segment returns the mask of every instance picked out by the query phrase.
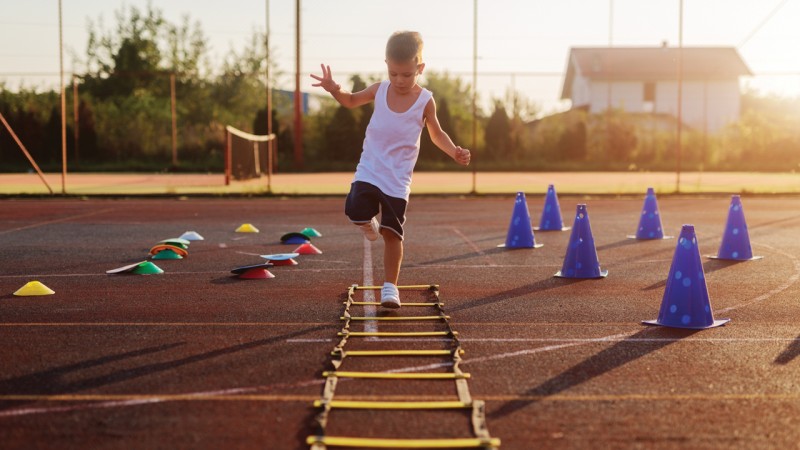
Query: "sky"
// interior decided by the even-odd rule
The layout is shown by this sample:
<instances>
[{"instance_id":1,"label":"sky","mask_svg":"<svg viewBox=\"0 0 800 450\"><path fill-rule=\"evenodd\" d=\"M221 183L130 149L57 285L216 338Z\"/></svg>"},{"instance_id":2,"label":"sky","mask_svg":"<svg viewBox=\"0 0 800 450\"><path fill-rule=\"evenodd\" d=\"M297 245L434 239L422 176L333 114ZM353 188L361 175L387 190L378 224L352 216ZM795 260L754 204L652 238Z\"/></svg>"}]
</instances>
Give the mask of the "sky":
<instances>
[{"instance_id":1,"label":"sky","mask_svg":"<svg viewBox=\"0 0 800 450\"><path fill-rule=\"evenodd\" d=\"M664 41L677 46L679 33L679 0L478 0L478 90L484 105L514 89L539 106L541 113L565 108L559 97L570 46L614 46L660 46ZM303 89L314 92L308 72L318 72L320 63L330 64L338 81L347 87L349 74L384 74L383 52L386 40L394 30L418 30L424 38L427 70L451 73L471 81L473 46L473 0L301 0L301 66ZM742 86L767 93L790 97L800 96L800 26L800 0L683 0L683 45L736 47L755 76L742 79ZM172 23L179 23L185 15L200 23L210 43L212 63L217 64L229 50L242 48L255 31L264 32L267 20L266 5L269 1L269 18L273 55L284 75L278 80L281 88L294 88L295 28L295 0L150 0ZM21 83L48 89L58 84L58 0L0 0L0 81L9 89L18 89ZM62 0L66 70L85 71L80 61L73 63L73 55L85 57L89 21L103 20L107 28L115 24L114 13L125 5L145 9L148 0Z\"/></svg>"}]
</instances>

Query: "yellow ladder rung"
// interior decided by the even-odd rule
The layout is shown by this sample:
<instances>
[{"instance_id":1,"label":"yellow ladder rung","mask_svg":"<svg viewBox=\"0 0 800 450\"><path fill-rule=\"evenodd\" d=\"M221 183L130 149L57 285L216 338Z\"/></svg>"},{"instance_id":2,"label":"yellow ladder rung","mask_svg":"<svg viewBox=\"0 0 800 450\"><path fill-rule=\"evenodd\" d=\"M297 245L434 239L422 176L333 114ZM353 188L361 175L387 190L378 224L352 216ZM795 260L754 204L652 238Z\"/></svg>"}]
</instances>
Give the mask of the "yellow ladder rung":
<instances>
[{"instance_id":1,"label":"yellow ladder rung","mask_svg":"<svg viewBox=\"0 0 800 450\"><path fill-rule=\"evenodd\" d=\"M353 350L344 352L345 355L349 357L356 356L449 356L453 354L453 351L449 350ZM465 352L460 348L457 353L462 356ZM335 356L340 354L340 352L332 351L331 355Z\"/></svg>"},{"instance_id":2,"label":"yellow ladder rung","mask_svg":"<svg viewBox=\"0 0 800 450\"><path fill-rule=\"evenodd\" d=\"M400 373L378 372L358 372L338 371L332 372L326 371L321 375L325 377L354 378L379 379L428 379L432 380L445 379L463 379L470 378L470 373L464 373L459 374L453 373Z\"/></svg>"},{"instance_id":3,"label":"yellow ladder rung","mask_svg":"<svg viewBox=\"0 0 800 450\"><path fill-rule=\"evenodd\" d=\"M401 285L396 287L400 290L419 290L438 289L440 285ZM383 288L383 286L355 286L355 290L379 290Z\"/></svg>"},{"instance_id":4,"label":"yellow ladder rung","mask_svg":"<svg viewBox=\"0 0 800 450\"><path fill-rule=\"evenodd\" d=\"M445 306L443 302L417 302L405 303L405 302L401 304L404 307L433 307L437 306L441 307ZM380 302L365 302L353 301L350 305L363 306L380 306ZM347 304L347 302L342 302L343 304Z\"/></svg>"},{"instance_id":5,"label":"yellow ladder rung","mask_svg":"<svg viewBox=\"0 0 800 450\"><path fill-rule=\"evenodd\" d=\"M454 401L408 401L404 402L384 401L354 401L332 400L327 403L330 408L353 409L381 409L404 410L443 409L468 409L473 407L472 403L468 402ZM327 405L323 400L316 400L313 406L319 408Z\"/></svg>"},{"instance_id":6,"label":"yellow ladder rung","mask_svg":"<svg viewBox=\"0 0 800 450\"><path fill-rule=\"evenodd\" d=\"M443 320L450 319L450 316L443 316L377 316L373 317L351 316L349 319L353 321L418 321L439 320ZM344 320L348 319L344 316L340 316L340 320Z\"/></svg>"},{"instance_id":7,"label":"yellow ladder rung","mask_svg":"<svg viewBox=\"0 0 800 450\"><path fill-rule=\"evenodd\" d=\"M451 333L447 331L436 331L434 332L346 332L348 333L340 332L337 333L338 336L363 337L419 337L450 336ZM453 331L452 335L458 335L458 332Z\"/></svg>"},{"instance_id":8,"label":"yellow ladder rung","mask_svg":"<svg viewBox=\"0 0 800 450\"><path fill-rule=\"evenodd\" d=\"M309 436L306 441L308 445L319 444L334 447L390 448L395 449L447 449L470 448L496 448L500 447L501 443L500 439L494 438L487 439L475 438L428 439L392 439L345 437L333 436Z\"/></svg>"}]
</instances>

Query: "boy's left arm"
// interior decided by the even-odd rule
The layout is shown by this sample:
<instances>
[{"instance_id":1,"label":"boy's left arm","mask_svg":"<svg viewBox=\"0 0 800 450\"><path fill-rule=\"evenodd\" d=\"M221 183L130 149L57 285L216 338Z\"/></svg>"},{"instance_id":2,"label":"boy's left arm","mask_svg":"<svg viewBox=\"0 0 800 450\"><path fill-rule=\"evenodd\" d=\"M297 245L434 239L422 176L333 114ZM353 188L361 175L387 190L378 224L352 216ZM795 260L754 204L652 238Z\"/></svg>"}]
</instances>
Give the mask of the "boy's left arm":
<instances>
[{"instance_id":1,"label":"boy's left arm","mask_svg":"<svg viewBox=\"0 0 800 450\"><path fill-rule=\"evenodd\" d=\"M448 134L443 131L437 117L435 101L432 97L427 104L424 111L424 117L429 134L433 143L441 150L447 154L458 163L464 165L469 165L471 156L470 151L454 144Z\"/></svg>"}]
</instances>

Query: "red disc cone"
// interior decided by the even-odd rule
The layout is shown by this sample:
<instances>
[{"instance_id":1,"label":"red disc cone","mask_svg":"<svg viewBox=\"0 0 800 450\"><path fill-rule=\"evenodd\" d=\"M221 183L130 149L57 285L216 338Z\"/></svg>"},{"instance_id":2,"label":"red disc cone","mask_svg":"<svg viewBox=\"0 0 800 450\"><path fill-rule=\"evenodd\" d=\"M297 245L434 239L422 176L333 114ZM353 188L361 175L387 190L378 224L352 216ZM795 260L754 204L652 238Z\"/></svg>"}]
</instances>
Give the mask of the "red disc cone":
<instances>
[{"instance_id":1,"label":"red disc cone","mask_svg":"<svg viewBox=\"0 0 800 450\"><path fill-rule=\"evenodd\" d=\"M303 255L322 254L322 251L317 248L311 243L305 243L296 248L293 252Z\"/></svg>"},{"instance_id":2,"label":"red disc cone","mask_svg":"<svg viewBox=\"0 0 800 450\"><path fill-rule=\"evenodd\" d=\"M266 269L260 268L251 269L244 272L238 275L238 278L245 279L266 279L275 278L274 274L273 274Z\"/></svg>"}]
</instances>

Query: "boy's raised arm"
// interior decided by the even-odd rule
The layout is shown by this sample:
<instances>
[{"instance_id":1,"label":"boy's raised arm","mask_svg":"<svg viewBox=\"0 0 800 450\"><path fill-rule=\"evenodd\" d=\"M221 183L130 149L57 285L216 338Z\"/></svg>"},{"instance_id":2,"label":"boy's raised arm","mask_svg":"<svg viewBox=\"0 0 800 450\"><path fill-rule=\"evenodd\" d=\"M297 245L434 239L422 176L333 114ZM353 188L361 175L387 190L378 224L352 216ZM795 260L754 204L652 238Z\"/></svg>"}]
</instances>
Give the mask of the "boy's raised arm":
<instances>
[{"instance_id":1,"label":"boy's raised arm","mask_svg":"<svg viewBox=\"0 0 800 450\"><path fill-rule=\"evenodd\" d=\"M331 94L341 105L347 108L355 108L369 103L374 100L378 85L377 83L372 85L361 91L353 93L348 92L341 89L341 85L337 84L332 78L330 66L321 64L322 76L311 74L310 76L319 82L311 85L315 87L321 87Z\"/></svg>"},{"instance_id":2,"label":"boy's raised arm","mask_svg":"<svg viewBox=\"0 0 800 450\"><path fill-rule=\"evenodd\" d=\"M433 143L441 150L447 154L458 163L464 165L469 165L471 157L470 151L454 144L448 134L442 129L437 117L435 101L431 98L425 108L424 114L429 134Z\"/></svg>"}]
</instances>

